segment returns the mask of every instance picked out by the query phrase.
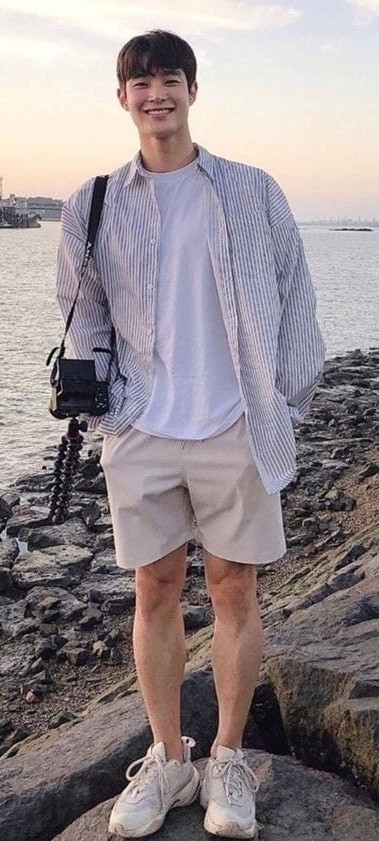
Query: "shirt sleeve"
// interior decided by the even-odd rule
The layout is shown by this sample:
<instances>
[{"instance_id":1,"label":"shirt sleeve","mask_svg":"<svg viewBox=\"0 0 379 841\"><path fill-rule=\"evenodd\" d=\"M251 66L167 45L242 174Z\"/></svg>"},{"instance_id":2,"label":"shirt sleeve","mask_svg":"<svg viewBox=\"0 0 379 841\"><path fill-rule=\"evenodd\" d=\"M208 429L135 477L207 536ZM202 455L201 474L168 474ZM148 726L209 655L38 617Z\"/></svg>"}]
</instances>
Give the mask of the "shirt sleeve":
<instances>
[{"instance_id":1,"label":"shirt sleeve","mask_svg":"<svg viewBox=\"0 0 379 841\"><path fill-rule=\"evenodd\" d=\"M290 214L272 229L276 263L276 269L281 310L277 349L276 388L285 396L291 417L295 421L301 419L308 410L323 370L325 355L325 347L316 316L316 300L302 241L293 216Z\"/></svg>"},{"instance_id":2,"label":"shirt sleeve","mask_svg":"<svg viewBox=\"0 0 379 841\"><path fill-rule=\"evenodd\" d=\"M93 352L95 347L111 348L111 323L107 299L93 258L91 258L84 274L68 336L68 355L80 359L94 359L95 363L97 379L102 380L107 378L110 356L106 353ZM56 293L58 303L65 323L78 289L81 267L84 255L87 231L87 223L93 184L93 179L71 197L63 206L61 225L61 237L58 252Z\"/></svg>"}]
</instances>

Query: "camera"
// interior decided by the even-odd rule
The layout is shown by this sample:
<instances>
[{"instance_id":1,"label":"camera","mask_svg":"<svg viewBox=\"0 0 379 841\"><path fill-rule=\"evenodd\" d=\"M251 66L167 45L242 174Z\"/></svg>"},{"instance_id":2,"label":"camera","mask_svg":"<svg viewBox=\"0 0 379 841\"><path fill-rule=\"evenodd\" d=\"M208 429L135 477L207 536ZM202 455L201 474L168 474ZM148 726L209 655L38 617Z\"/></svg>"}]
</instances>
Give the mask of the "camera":
<instances>
[{"instance_id":1,"label":"camera","mask_svg":"<svg viewBox=\"0 0 379 841\"><path fill-rule=\"evenodd\" d=\"M52 372L51 379L52 392L49 403L49 411L55 418L63 419L84 413L96 416L100 416L106 413L109 409L108 381L97 381L96 376L95 364L93 360L67 359L62 357L57 359Z\"/></svg>"}]
</instances>

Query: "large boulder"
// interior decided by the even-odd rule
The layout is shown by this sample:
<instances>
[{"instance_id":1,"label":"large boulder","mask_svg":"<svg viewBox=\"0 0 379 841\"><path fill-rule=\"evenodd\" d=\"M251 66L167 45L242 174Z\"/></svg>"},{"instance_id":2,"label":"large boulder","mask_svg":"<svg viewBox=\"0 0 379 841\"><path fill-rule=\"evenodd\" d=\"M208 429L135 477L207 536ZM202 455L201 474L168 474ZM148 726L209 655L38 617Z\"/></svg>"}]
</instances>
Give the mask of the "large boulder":
<instances>
[{"instance_id":1,"label":"large boulder","mask_svg":"<svg viewBox=\"0 0 379 841\"><path fill-rule=\"evenodd\" d=\"M368 528L357 536L354 543L322 557L308 573L282 588L276 598L271 596L263 611L267 646L264 670L277 698L288 743L298 758L317 767L335 771L351 778L364 785L375 795L379 795L378 754L379 746L379 592L378 588L379 558L377 552L379 540L379 526Z\"/></svg>"},{"instance_id":2,"label":"large boulder","mask_svg":"<svg viewBox=\"0 0 379 841\"><path fill-rule=\"evenodd\" d=\"M140 693L132 693L111 702L100 704L80 720L69 722L37 739L27 739L13 748L0 759L0 838L6 841L47 841L91 807L115 795L125 786L125 767L146 752L151 737ZM182 692L183 712L182 717L183 731L195 737L197 758L208 754L217 725L217 709L212 677L207 670L186 676Z\"/></svg>"},{"instance_id":3,"label":"large boulder","mask_svg":"<svg viewBox=\"0 0 379 841\"><path fill-rule=\"evenodd\" d=\"M378 650L379 628L379 526L370 526L342 546L322 556L280 585L277 591L268 591L262 602L262 613L265 632L265 657L261 674L263 683L269 686L278 706L276 713L279 743L283 726L288 749L306 764L338 773L364 786L375 796L379 795L378 755L379 749L379 663ZM200 668L209 663L212 628L207 627L194 634L189 643L189 651L192 667ZM256 691L252 708L253 718L259 713L258 695Z\"/></svg>"},{"instance_id":4,"label":"large boulder","mask_svg":"<svg viewBox=\"0 0 379 841\"><path fill-rule=\"evenodd\" d=\"M257 815L260 841L282 841L285 837L295 841L366 841L377 841L379 834L379 812L372 803L357 793L354 787L331 774L307 768L292 758L275 756L250 750L246 754L250 765L258 776L260 787L257 797ZM171 811L167 817L164 826L153 836L158 841L206 841L210 838L203 828L204 813L198 803L188 807ZM104 841L107 837L107 826L114 798L98 806L83 815L52 841ZM196 763L202 777L206 759Z\"/></svg>"}]
</instances>

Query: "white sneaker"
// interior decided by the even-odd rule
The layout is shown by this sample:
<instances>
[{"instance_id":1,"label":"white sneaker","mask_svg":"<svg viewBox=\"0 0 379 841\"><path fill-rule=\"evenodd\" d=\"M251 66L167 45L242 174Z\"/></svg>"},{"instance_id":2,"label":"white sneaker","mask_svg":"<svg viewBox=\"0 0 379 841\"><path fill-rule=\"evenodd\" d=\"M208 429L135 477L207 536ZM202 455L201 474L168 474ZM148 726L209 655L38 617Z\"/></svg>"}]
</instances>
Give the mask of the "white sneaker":
<instances>
[{"instance_id":1,"label":"white sneaker","mask_svg":"<svg viewBox=\"0 0 379 841\"><path fill-rule=\"evenodd\" d=\"M215 759L209 759L206 769L200 795L200 803L205 810L204 827L210 834L225 836L232 838L257 838L258 832L255 814L255 795L258 790L259 784L254 772L250 769L240 749L235 750L222 746L218 746Z\"/></svg>"},{"instance_id":2,"label":"white sneaker","mask_svg":"<svg viewBox=\"0 0 379 841\"><path fill-rule=\"evenodd\" d=\"M164 742L160 742L149 747L146 756L133 762L127 769L126 776L130 782L117 800L112 810L109 823L109 833L125 838L137 838L146 836L158 830L162 825L169 810L175 807L188 805L196 799L199 788L199 774L191 762L191 749L195 744L194 740L187 737L182 737L184 763L174 760L167 760ZM140 764L140 769L133 777L130 772Z\"/></svg>"}]
</instances>

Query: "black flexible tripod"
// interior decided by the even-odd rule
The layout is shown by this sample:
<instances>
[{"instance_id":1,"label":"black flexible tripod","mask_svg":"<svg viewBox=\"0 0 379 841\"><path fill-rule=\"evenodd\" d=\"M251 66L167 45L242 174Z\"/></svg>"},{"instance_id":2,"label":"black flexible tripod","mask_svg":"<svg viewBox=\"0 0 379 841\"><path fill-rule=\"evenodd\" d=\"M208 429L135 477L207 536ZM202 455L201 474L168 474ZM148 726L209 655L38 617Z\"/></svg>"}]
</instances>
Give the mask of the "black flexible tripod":
<instances>
[{"instance_id":1,"label":"black flexible tripod","mask_svg":"<svg viewBox=\"0 0 379 841\"><path fill-rule=\"evenodd\" d=\"M58 447L58 454L54 464L54 482L50 499L49 517L52 523L59 524L63 522L67 517L69 504L71 496L74 477L78 466L80 454L83 442L83 436L79 433L87 431L87 425L86 421L79 421L77 417L73 416L69 421L68 428L66 434L61 437L61 442Z\"/></svg>"}]
</instances>

